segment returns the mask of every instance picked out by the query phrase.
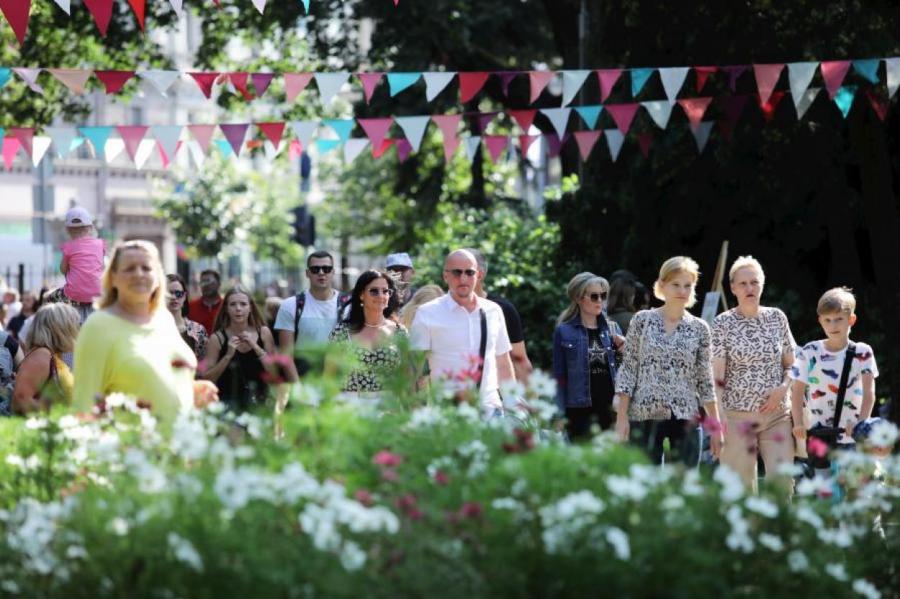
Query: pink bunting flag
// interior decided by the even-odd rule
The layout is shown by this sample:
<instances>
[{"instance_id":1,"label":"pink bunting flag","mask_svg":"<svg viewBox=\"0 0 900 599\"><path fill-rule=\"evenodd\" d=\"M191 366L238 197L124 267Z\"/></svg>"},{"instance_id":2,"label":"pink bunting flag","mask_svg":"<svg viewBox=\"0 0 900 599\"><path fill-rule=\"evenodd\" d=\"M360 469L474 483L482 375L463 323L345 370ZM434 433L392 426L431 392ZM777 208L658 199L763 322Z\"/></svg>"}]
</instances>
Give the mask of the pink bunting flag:
<instances>
[{"instance_id":1,"label":"pink bunting flag","mask_svg":"<svg viewBox=\"0 0 900 599\"><path fill-rule=\"evenodd\" d=\"M785 94L785 92L777 91L771 94L767 101L764 101L760 95L758 99L761 111L766 122L771 122L773 118L778 105Z\"/></svg>"},{"instance_id":2,"label":"pink bunting flag","mask_svg":"<svg viewBox=\"0 0 900 599\"><path fill-rule=\"evenodd\" d=\"M190 72L189 74L196 82L204 96L208 99L211 97L213 87L219 77L220 73L216 72Z\"/></svg>"},{"instance_id":3,"label":"pink bunting flag","mask_svg":"<svg viewBox=\"0 0 900 599\"><path fill-rule=\"evenodd\" d=\"M456 115L440 115L432 116L432 119L442 132L445 160L449 162L460 144L460 140L457 134L457 130L463 115Z\"/></svg>"},{"instance_id":4,"label":"pink bunting flag","mask_svg":"<svg viewBox=\"0 0 900 599\"><path fill-rule=\"evenodd\" d=\"M81 96L85 90L85 85L91 74L91 70L79 69L47 69L54 77L62 83L73 93Z\"/></svg>"},{"instance_id":5,"label":"pink bunting flag","mask_svg":"<svg viewBox=\"0 0 900 599\"><path fill-rule=\"evenodd\" d=\"M677 100L678 104L682 107L690 123L691 129L696 132L699 127L703 117L712 101L712 97L699 97L695 98L685 98Z\"/></svg>"},{"instance_id":6,"label":"pink bunting flag","mask_svg":"<svg viewBox=\"0 0 900 599\"><path fill-rule=\"evenodd\" d=\"M7 131L8 136L17 140L29 158L32 156L33 148L33 144L34 128L9 128Z\"/></svg>"},{"instance_id":7,"label":"pink bunting flag","mask_svg":"<svg viewBox=\"0 0 900 599\"><path fill-rule=\"evenodd\" d=\"M285 126L285 122L262 122L260 123L255 123L256 126L271 143L275 149L277 149L283 136Z\"/></svg>"},{"instance_id":8,"label":"pink bunting flag","mask_svg":"<svg viewBox=\"0 0 900 599\"><path fill-rule=\"evenodd\" d=\"M113 5L113 0L83 0L84 4L93 17L102 37L106 36L109 24L111 20Z\"/></svg>"},{"instance_id":9,"label":"pink bunting flag","mask_svg":"<svg viewBox=\"0 0 900 599\"><path fill-rule=\"evenodd\" d=\"M127 153L134 163L136 152L148 129L146 126L117 126L116 128L124 143Z\"/></svg>"},{"instance_id":10,"label":"pink bunting flag","mask_svg":"<svg viewBox=\"0 0 900 599\"><path fill-rule=\"evenodd\" d=\"M754 64L753 67L761 102L766 104L772 94L784 68L784 64Z\"/></svg>"},{"instance_id":11,"label":"pink bunting flag","mask_svg":"<svg viewBox=\"0 0 900 599\"><path fill-rule=\"evenodd\" d=\"M246 101L252 100L253 96L248 89L249 73L247 72L234 72L227 75L232 84L241 94Z\"/></svg>"},{"instance_id":12,"label":"pink bunting flag","mask_svg":"<svg viewBox=\"0 0 900 599\"><path fill-rule=\"evenodd\" d=\"M460 92L460 102L465 103L474 98L476 94L480 91L486 82L490 74L489 72L458 72Z\"/></svg>"},{"instance_id":13,"label":"pink bunting flag","mask_svg":"<svg viewBox=\"0 0 900 599\"><path fill-rule=\"evenodd\" d=\"M313 73L285 73L284 76L286 96L286 102L293 102L298 95L306 88L313 78Z\"/></svg>"},{"instance_id":14,"label":"pink bunting flag","mask_svg":"<svg viewBox=\"0 0 900 599\"><path fill-rule=\"evenodd\" d=\"M299 140L291 140L289 147L289 160L293 161L300 157L303 151L302 146Z\"/></svg>"},{"instance_id":15,"label":"pink bunting flag","mask_svg":"<svg viewBox=\"0 0 900 599\"><path fill-rule=\"evenodd\" d=\"M540 96L551 80L555 77L555 73L552 71L529 71L530 91L530 103L534 103Z\"/></svg>"},{"instance_id":16,"label":"pink bunting flag","mask_svg":"<svg viewBox=\"0 0 900 599\"><path fill-rule=\"evenodd\" d=\"M487 149L492 162L497 163L502 153L509 146L509 137L504 135L488 135L483 137L483 142Z\"/></svg>"},{"instance_id":17,"label":"pink bunting flag","mask_svg":"<svg viewBox=\"0 0 900 599\"><path fill-rule=\"evenodd\" d=\"M646 132L637 134L637 138L640 150L644 158L648 158L653 139L653 134L649 132Z\"/></svg>"},{"instance_id":18,"label":"pink bunting flag","mask_svg":"<svg viewBox=\"0 0 900 599\"><path fill-rule=\"evenodd\" d=\"M835 96L840 88L847 73L851 65L851 61L846 60L842 61L824 61L820 63L820 67L825 86L830 99L834 100Z\"/></svg>"},{"instance_id":19,"label":"pink bunting flag","mask_svg":"<svg viewBox=\"0 0 900 599\"><path fill-rule=\"evenodd\" d=\"M398 159L401 164L407 160L411 153L413 148L410 142L405 138L401 138L396 141L395 146L397 151Z\"/></svg>"},{"instance_id":20,"label":"pink bunting flag","mask_svg":"<svg viewBox=\"0 0 900 599\"><path fill-rule=\"evenodd\" d=\"M597 70L596 73L598 78L600 90L600 101L605 102L609 96L613 88L620 77L623 71L622 69L610 69L606 70Z\"/></svg>"},{"instance_id":21,"label":"pink bunting flag","mask_svg":"<svg viewBox=\"0 0 900 599\"><path fill-rule=\"evenodd\" d=\"M530 147L540 136L538 135L518 135L519 145L521 153L524 157L526 155Z\"/></svg>"},{"instance_id":22,"label":"pink bunting flag","mask_svg":"<svg viewBox=\"0 0 900 599\"><path fill-rule=\"evenodd\" d=\"M729 78L729 87L732 92L736 91L737 82L740 76L749 68L748 65L732 65L722 67L722 70L728 74Z\"/></svg>"},{"instance_id":23,"label":"pink bunting flag","mask_svg":"<svg viewBox=\"0 0 900 599\"><path fill-rule=\"evenodd\" d=\"M240 123L236 124L220 124L219 127L234 152L235 156L239 156L249 127L249 123Z\"/></svg>"},{"instance_id":24,"label":"pink bunting flag","mask_svg":"<svg viewBox=\"0 0 900 599\"><path fill-rule=\"evenodd\" d=\"M507 114L515 120L523 132L527 134L531 127L537 113L537 109L525 109L523 110L508 110Z\"/></svg>"},{"instance_id":25,"label":"pink bunting flag","mask_svg":"<svg viewBox=\"0 0 900 599\"><path fill-rule=\"evenodd\" d=\"M23 44L27 31L30 15L30 10L31 0L0 0L0 9L8 22L20 44ZM5 146L4 148L4 160L5 158Z\"/></svg>"},{"instance_id":26,"label":"pink bunting flag","mask_svg":"<svg viewBox=\"0 0 900 599\"><path fill-rule=\"evenodd\" d=\"M105 70L93 72L99 80L103 83L107 95L111 95L119 92L126 83L135 75L135 71Z\"/></svg>"},{"instance_id":27,"label":"pink bunting flag","mask_svg":"<svg viewBox=\"0 0 900 599\"><path fill-rule=\"evenodd\" d=\"M632 123L640 104L636 103L628 103L624 104L609 104L605 105L605 110L608 111L622 134L626 135Z\"/></svg>"},{"instance_id":28,"label":"pink bunting flag","mask_svg":"<svg viewBox=\"0 0 900 599\"><path fill-rule=\"evenodd\" d=\"M266 73L256 72L251 75L251 80L256 93L255 92L256 97L263 97L275 75L272 73Z\"/></svg>"},{"instance_id":29,"label":"pink bunting flag","mask_svg":"<svg viewBox=\"0 0 900 599\"><path fill-rule=\"evenodd\" d=\"M602 130L590 130L588 131L579 131L574 133L575 140L579 150L583 162L586 161L597 142L602 134Z\"/></svg>"},{"instance_id":30,"label":"pink bunting flag","mask_svg":"<svg viewBox=\"0 0 900 599\"><path fill-rule=\"evenodd\" d=\"M3 139L2 153L5 166L7 170L11 169L16 155L20 146L20 143L18 139L8 137Z\"/></svg>"},{"instance_id":31,"label":"pink bunting flag","mask_svg":"<svg viewBox=\"0 0 900 599\"><path fill-rule=\"evenodd\" d=\"M696 92L700 93L705 85L709 77L717 71L717 67L713 66L696 66L693 67L696 77Z\"/></svg>"},{"instance_id":32,"label":"pink bunting flag","mask_svg":"<svg viewBox=\"0 0 900 599\"><path fill-rule=\"evenodd\" d=\"M211 142L212 137L215 131L215 125L188 125L189 130L199 145L202 151L206 152Z\"/></svg>"},{"instance_id":33,"label":"pink bunting flag","mask_svg":"<svg viewBox=\"0 0 900 599\"><path fill-rule=\"evenodd\" d=\"M361 82L363 87L365 100L368 105L374 93L376 87L383 77L385 73L377 72L375 73L358 73L357 76Z\"/></svg>"},{"instance_id":34,"label":"pink bunting flag","mask_svg":"<svg viewBox=\"0 0 900 599\"><path fill-rule=\"evenodd\" d=\"M162 145L157 141L157 148L162 164L164 170L168 169L171 162L171 159L167 155ZM176 145L175 154L181 147L182 143L180 140Z\"/></svg>"},{"instance_id":35,"label":"pink bunting flag","mask_svg":"<svg viewBox=\"0 0 900 599\"><path fill-rule=\"evenodd\" d=\"M357 121L364 131L369 139L373 149L380 148L389 130L393 123L393 118L387 117L385 118L357 119Z\"/></svg>"}]
</instances>

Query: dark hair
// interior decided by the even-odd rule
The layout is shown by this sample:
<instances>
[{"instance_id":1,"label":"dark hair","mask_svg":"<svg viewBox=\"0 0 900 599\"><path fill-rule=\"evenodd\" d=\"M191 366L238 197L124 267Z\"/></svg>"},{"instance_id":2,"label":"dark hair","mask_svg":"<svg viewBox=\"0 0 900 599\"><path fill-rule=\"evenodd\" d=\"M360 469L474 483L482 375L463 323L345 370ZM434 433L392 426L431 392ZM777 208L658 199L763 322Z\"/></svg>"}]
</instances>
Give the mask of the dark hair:
<instances>
[{"instance_id":1,"label":"dark hair","mask_svg":"<svg viewBox=\"0 0 900 599\"><path fill-rule=\"evenodd\" d=\"M645 309L649 309L652 305L652 301L649 289L642 283L639 280L634 283L635 288L634 305L635 311L639 311Z\"/></svg>"},{"instance_id":2,"label":"dark hair","mask_svg":"<svg viewBox=\"0 0 900 599\"><path fill-rule=\"evenodd\" d=\"M635 283L632 279L620 278L614 279L610 285L607 307L608 313L612 314L620 312L635 312L635 296L636 290Z\"/></svg>"},{"instance_id":3,"label":"dark hair","mask_svg":"<svg viewBox=\"0 0 900 599\"><path fill-rule=\"evenodd\" d=\"M631 271L624 269L620 269L615 271L609 276L609 280L611 284L617 280L623 279L628 281L632 283L636 283L638 279Z\"/></svg>"},{"instance_id":4,"label":"dark hair","mask_svg":"<svg viewBox=\"0 0 900 599\"><path fill-rule=\"evenodd\" d=\"M308 270L312 259L321 259L326 258L330 259L333 266L334 262L334 258L329 252L322 250L318 250L308 254L306 264Z\"/></svg>"},{"instance_id":5,"label":"dark hair","mask_svg":"<svg viewBox=\"0 0 900 599\"><path fill-rule=\"evenodd\" d=\"M183 291L187 294L188 288L185 281L181 275L172 273L174 274L167 274L166 276L167 282L171 283L173 282L177 283L181 285ZM187 295L185 295L185 300L182 306L181 312L182 317L187 317L189 312L189 308L187 299Z\"/></svg>"},{"instance_id":6,"label":"dark hair","mask_svg":"<svg viewBox=\"0 0 900 599\"><path fill-rule=\"evenodd\" d=\"M201 278L206 275L211 275L215 277L217 281L217 282L221 283L221 278L220 273L215 270L210 269L206 269L201 272L200 275Z\"/></svg>"},{"instance_id":7,"label":"dark hair","mask_svg":"<svg viewBox=\"0 0 900 599\"><path fill-rule=\"evenodd\" d=\"M342 321L347 323L351 331L355 333L362 329L365 321L364 310L362 304L362 295L367 286L373 281L380 278L384 279L389 287L393 292L383 313L386 318L390 318L393 313L399 308L399 300L397 296L395 283L392 277L386 273L375 270L366 270L358 278L351 294L351 298L349 302L350 308L348 315Z\"/></svg>"},{"instance_id":8,"label":"dark hair","mask_svg":"<svg viewBox=\"0 0 900 599\"><path fill-rule=\"evenodd\" d=\"M231 323L228 313L228 303L231 296L239 294L245 295L248 299L250 307L250 313L248 319L248 327L258 329L266 324L255 302L251 293L242 285L238 284L227 291L224 296L222 304L215 321L214 327L214 331L224 331Z\"/></svg>"}]
</instances>

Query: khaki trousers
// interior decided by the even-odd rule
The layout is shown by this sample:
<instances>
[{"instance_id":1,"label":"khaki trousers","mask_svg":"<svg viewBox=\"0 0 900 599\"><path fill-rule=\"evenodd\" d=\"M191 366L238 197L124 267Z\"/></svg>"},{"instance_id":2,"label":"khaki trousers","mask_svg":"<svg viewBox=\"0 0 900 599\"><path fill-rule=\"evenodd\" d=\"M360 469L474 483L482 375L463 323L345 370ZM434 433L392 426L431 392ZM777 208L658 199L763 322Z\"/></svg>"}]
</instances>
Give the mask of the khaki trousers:
<instances>
[{"instance_id":1,"label":"khaki trousers","mask_svg":"<svg viewBox=\"0 0 900 599\"><path fill-rule=\"evenodd\" d=\"M793 464L794 444L792 433L792 422L789 412L778 412L767 414L725 410L725 445L720 457L720 463L729 467L737 472L745 484L754 494L758 493L757 459L760 454L764 462L767 481L781 489L787 495L793 494L793 478L778 472L782 464Z\"/></svg>"}]
</instances>

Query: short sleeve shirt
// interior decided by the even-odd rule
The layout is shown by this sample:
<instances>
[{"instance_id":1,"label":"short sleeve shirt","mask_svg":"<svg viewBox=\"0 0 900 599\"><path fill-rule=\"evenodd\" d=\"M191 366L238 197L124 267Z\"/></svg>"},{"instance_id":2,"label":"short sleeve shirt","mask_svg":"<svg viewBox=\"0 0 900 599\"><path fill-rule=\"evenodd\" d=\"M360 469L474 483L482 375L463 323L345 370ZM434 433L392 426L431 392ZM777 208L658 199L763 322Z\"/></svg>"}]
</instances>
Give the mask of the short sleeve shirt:
<instances>
[{"instance_id":1,"label":"short sleeve shirt","mask_svg":"<svg viewBox=\"0 0 900 599\"><path fill-rule=\"evenodd\" d=\"M834 416L841 375L845 360L846 348L838 352L831 352L826 349L822 340L807 343L797 352L794 364L790 372L790 378L807 384L807 404L811 418L810 425L833 426ZM863 395L862 374L870 374L877 378L878 372L872 348L867 344L855 341L855 354L851 367L839 426L844 427L859 421ZM852 439L845 434L837 441L841 443L852 443Z\"/></svg>"},{"instance_id":2,"label":"short sleeve shirt","mask_svg":"<svg viewBox=\"0 0 900 599\"><path fill-rule=\"evenodd\" d=\"M488 294L487 299L494 302L500 306L502 310L510 343L514 344L524 341L524 336L521 318L513 303L501 297Z\"/></svg>"},{"instance_id":3,"label":"short sleeve shirt","mask_svg":"<svg viewBox=\"0 0 900 599\"><path fill-rule=\"evenodd\" d=\"M754 412L759 411L766 401L768 391L782 384L784 379L783 356L794 354L795 345L787 318L783 312L777 308L761 307L756 317L748 317L733 309L718 315L713 322L711 357L725 359L725 388L722 400L722 407L727 410ZM787 411L787 397L783 408Z\"/></svg>"},{"instance_id":4,"label":"short sleeve shirt","mask_svg":"<svg viewBox=\"0 0 900 599\"><path fill-rule=\"evenodd\" d=\"M298 348L303 345L320 344L327 342L330 334L337 322L337 306L339 295L338 291L334 290L331 298L321 301L315 298L309 291L305 292L305 302L298 325L298 330L296 334L295 344ZM294 332L294 322L296 310L296 295L284 300L279 308L274 326L275 330L284 330Z\"/></svg>"},{"instance_id":5,"label":"short sleeve shirt","mask_svg":"<svg viewBox=\"0 0 900 599\"><path fill-rule=\"evenodd\" d=\"M101 294L101 280L104 268L105 241L101 239L92 237L84 237L64 242L61 246L62 254L68 262L68 268L64 290L65 295L76 302L89 303Z\"/></svg>"}]
</instances>

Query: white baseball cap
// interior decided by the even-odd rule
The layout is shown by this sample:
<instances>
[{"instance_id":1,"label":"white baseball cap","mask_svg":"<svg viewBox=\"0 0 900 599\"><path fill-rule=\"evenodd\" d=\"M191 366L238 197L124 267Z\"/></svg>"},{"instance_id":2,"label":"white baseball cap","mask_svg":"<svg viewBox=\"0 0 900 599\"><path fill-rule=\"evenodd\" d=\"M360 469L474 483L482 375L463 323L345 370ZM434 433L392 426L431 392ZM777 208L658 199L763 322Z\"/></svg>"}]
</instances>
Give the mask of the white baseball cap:
<instances>
[{"instance_id":1,"label":"white baseball cap","mask_svg":"<svg viewBox=\"0 0 900 599\"><path fill-rule=\"evenodd\" d=\"M400 266L400 267L413 268L413 264L409 254L405 252L389 254L386 259L386 268L390 268Z\"/></svg>"},{"instance_id":2,"label":"white baseball cap","mask_svg":"<svg viewBox=\"0 0 900 599\"><path fill-rule=\"evenodd\" d=\"M67 211L65 221L65 227L84 227L93 225L93 221L91 215L85 208L78 206L74 206Z\"/></svg>"}]
</instances>

